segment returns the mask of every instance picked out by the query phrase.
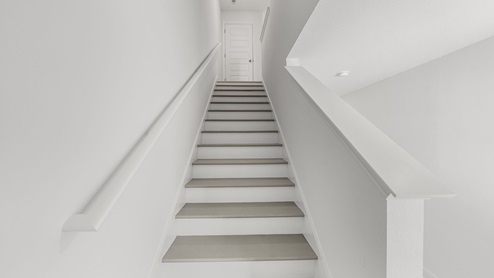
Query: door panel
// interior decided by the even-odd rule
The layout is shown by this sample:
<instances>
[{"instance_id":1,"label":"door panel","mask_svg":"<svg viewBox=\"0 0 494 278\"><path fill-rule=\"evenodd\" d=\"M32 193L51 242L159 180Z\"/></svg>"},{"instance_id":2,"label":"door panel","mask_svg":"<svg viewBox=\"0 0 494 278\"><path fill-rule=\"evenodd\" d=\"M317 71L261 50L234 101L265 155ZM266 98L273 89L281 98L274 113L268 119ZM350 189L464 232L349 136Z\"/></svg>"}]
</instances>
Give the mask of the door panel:
<instances>
[{"instance_id":1,"label":"door panel","mask_svg":"<svg viewBox=\"0 0 494 278\"><path fill-rule=\"evenodd\" d=\"M225 24L225 76L227 81L253 81L253 53L252 24Z\"/></svg>"}]
</instances>

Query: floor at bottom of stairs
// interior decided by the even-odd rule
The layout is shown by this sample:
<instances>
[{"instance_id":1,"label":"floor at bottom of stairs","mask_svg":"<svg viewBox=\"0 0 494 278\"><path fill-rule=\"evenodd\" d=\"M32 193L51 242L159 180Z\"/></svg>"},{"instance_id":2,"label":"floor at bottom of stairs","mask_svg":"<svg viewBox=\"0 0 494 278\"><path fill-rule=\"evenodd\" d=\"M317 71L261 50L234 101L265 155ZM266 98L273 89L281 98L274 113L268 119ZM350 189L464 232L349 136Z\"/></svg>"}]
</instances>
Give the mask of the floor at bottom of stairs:
<instances>
[{"instance_id":1,"label":"floor at bottom of stairs","mask_svg":"<svg viewBox=\"0 0 494 278\"><path fill-rule=\"evenodd\" d=\"M232 235L210 236L178 236L175 241L163 258L163 262L206 262L249 261L311 260L317 260L317 256L302 234L294 235Z\"/></svg>"}]
</instances>

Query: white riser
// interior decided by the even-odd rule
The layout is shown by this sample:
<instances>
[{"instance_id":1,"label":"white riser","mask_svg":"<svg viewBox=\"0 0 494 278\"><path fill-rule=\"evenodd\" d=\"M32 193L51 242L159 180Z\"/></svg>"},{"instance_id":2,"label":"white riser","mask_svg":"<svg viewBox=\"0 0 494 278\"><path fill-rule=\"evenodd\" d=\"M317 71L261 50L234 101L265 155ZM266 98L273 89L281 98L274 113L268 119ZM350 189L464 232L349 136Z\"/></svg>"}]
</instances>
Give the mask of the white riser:
<instances>
[{"instance_id":1,"label":"white riser","mask_svg":"<svg viewBox=\"0 0 494 278\"><path fill-rule=\"evenodd\" d=\"M262 261L240 262L209 262L203 263L199 262L189 263L160 263L158 271L166 274L166 277L181 278L197 278L201 277L208 278L293 278L313 278L315 266L315 261L310 260L300 261Z\"/></svg>"},{"instance_id":2,"label":"white riser","mask_svg":"<svg viewBox=\"0 0 494 278\"><path fill-rule=\"evenodd\" d=\"M214 95L233 95L237 94L242 95L265 95L267 94L263 91L214 91Z\"/></svg>"},{"instance_id":3,"label":"white riser","mask_svg":"<svg viewBox=\"0 0 494 278\"><path fill-rule=\"evenodd\" d=\"M228 187L230 188L186 188L185 193L185 198L187 203L212 203L219 202L223 203L228 202L279 202L294 201L294 187L250 187L234 188Z\"/></svg>"},{"instance_id":4,"label":"white riser","mask_svg":"<svg viewBox=\"0 0 494 278\"><path fill-rule=\"evenodd\" d=\"M207 117L209 119L274 119L272 112L208 112Z\"/></svg>"},{"instance_id":5,"label":"white riser","mask_svg":"<svg viewBox=\"0 0 494 278\"><path fill-rule=\"evenodd\" d=\"M210 144L231 143L278 143L279 140L278 133L202 133L202 144Z\"/></svg>"},{"instance_id":6,"label":"white riser","mask_svg":"<svg viewBox=\"0 0 494 278\"><path fill-rule=\"evenodd\" d=\"M240 235L263 234L300 234L304 232L304 217L281 217L279 218L228 218L206 219L176 219L176 229L178 235Z\"/></svg>"},{"instance_id":7,"label":"white riser","mask_svg":"<svg viewBox=\"0 0 494 278\"><path fill-rule=\"evenodd\" d=\"M260 177L258 178L267 177L287 177L288 172L287 169L287 164L263 164L259 165L192 165L193 178L253 178Z\"/></svg>"},{"instance_id":8,"label":"white riser","mask_svg":"<svg viewBox=\"0 0 494 278\"><path fill-rule=\"evenodd\" d=\"M201 159L207 158L214 159L219 159L223 158L227 159L234 158L282 158L282 147L198 147L198 158Z\"/></svg>"},{"instance_id":9,"label":"white riser","mask_svg":"<svg viewBox=\"0 0 494 278\"><path fill-rule=\"evenodd\" d=\"M213 131L235 131L258 130L277 130L277 126L275 122L269 121L263 121L241 122L228 122L205 122L204 130Z\"/></svg>"},{"instance_id":10,"label":"white riser","mask_svg":"<svg viewBox=\"0 0 494 278\"><path fill-rule=\"evenodd\" d=\"M270 104L210 104L210 109L213 110L270 110L271 108Z\"/></svg>"},{"instance_id":11,"label":"white riser","mask_svg":"<svg viewBox=\"0 0 494 278\"><path fill-rule=\"evenodd\" d=\"M266 97L214 97L213 95L212 102L264 102L268 101L268 98Z\"/></svg>"}]
</instances>

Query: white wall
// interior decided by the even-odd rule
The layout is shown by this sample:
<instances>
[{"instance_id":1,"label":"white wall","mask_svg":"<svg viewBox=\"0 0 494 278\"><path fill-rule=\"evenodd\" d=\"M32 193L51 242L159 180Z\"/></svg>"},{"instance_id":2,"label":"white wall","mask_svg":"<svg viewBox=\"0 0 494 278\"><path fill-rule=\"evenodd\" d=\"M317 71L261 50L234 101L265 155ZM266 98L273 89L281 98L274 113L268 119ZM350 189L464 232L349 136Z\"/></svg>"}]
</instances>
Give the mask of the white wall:
<instances>
[{"instance_id":1,"label":"white wall","mask_svg":"<svg viewBox=\"0 0 494 278\"><path fill-rule=\"evenodd\" d=\"M334 91L339 94L349 93L419 65L437 58L494 35L494 1L478 0L441 0L427 1L405 0L396 1L384 0L363 1L359 0L321 0L290 54L290 58L299 58L303 66ZM345 80L335 76L339 71L350 70L352 78Z\"/></svg>"},{"instance_id":2,"label":"white wall","mask_svg":"<svg viewBox=\"0 0 494 278\"><path fill-rule=\"evenodd\" d=\"M157 0L129 1L103 0L73 1L52 0L44 1L0 1L0 220L0 277L146 277L158 251L166 219L173 208L172 202L179 186L202 114L198 107L205 105L203 97L184 102L191 111L180 110L136 175L109 216L101 231L96 233L61 233L61 226L70 215L79 212L158 114L168 103L219 40L220 10L216 0L161 1ZM193 94L208 94L216 74L211 70Z\"/></svg>"},{"instance_id":3,"label":"white wall","mask_svg":"<svg viewBox=\"0 0 494 278\"><path fill-rule=\"evenodd\" d=\"M364 277L381 278L386 276L386 198L351 154L326 120L305 96L303 92L284 68L286 57L318 1L280 0L272 0L270 18L263 43L263 78L278 119L290 157L290 162L297 174L297 186L303 196L307 216L311 221L316 233L306 235L318 242L317 251L319 256L318 277L324 277L321 265L327 264L332 278L349 277Z\"/></svg>"},{"instance_id":4,"label":"white wall","mask_svg":"<svg viewBox=\"0 0 494 278\"><path fill-rule=\"evenodd\" d=\"M494 131L493 127L494 83L494 37L486 40L358 91L344 97L351 104L433 172L452 190L458 194L457 198L430 201L426 202L425 219L425 267L439 278L494 277L491 248L494 244L494 175Z\"/></svg>"},{"instance_id":5,"label":"white wall","mask_svg":"<svg viewBox=\"0 0 494 278\"><path fill-rule=\"evenodd\" d=\"M231 11L221 11L222 27L226 23L249 23L253 24L253 46L254 64L253 62L254 70L254 81L258 81L262 80L262 64L261 47L261 43L259 39L262 27L262 12L250 11L241 12ZM224 78L224 74L222 73Z\"/></svg>"}]
</instances>

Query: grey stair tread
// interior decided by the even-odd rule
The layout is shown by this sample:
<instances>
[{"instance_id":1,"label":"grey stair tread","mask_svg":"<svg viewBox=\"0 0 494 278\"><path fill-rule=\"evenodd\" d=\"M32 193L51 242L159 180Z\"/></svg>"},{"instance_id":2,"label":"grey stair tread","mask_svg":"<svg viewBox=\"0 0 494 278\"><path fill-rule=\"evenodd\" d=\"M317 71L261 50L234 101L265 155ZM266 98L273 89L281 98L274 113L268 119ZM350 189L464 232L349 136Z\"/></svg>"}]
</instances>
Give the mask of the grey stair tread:
<instances>
[{"instance_id":1,"label":"grey stair tread","mask_svg":"<svg viewBox=\"0 0 494 278\"><path fill-rule=\"evenodd\" d=\"M287 164L289 163L285 160L280 158L263 158L259 159L198 159L191 164L194 165L257 165L262 164Z\"/></svg>"},{"instance_id":2,"label":"grey stair tread","mask_svg":"<svg viewBox=\"0 0 494 278\"><path fill-rule=\"evenodd\" d=\"M248 130L244 131L202 131L202 133L278 133L278 131L276 130Z\"/></svg>"},{"instance_id":3,"label":"grey stair tread","mask_svg":"<svg viewBox=\"0 0 494 278\"><path fill-rule=\"evenodd\" d=\"M259 218L282 217L303 217L304 215L298 206L293 202L262 202L258 203L188 203L180 210L176 216L177 219L215 218Z\"/></svg>"},{"instance_id":4,"label":"grey stair tread","mask_svg":"<svg viewBox=\"0 0 494 278\"><path fill-rule=\"evenodd\" d=\"M271 261L294 260L317 260L317 256L303 235L298 234L294 235L233 235L211 236L178 236L175 240L161 261L165 262L204 262L253 261Z\"/></svg>"},{"instance_id":5,"label":"grey stair tread","mask_svg":"<svg viewBox=\"0 0 494 278\"><path fill-rule=\"evenodd\" d=\"M204 121L209 122L273 122L276 120L272 119L207 119Z\"/></svg>"},{"instance_id":6,"label":"grey stair tread","mask_svg":"<svg viewBox=\"0 0 494 278\"><path fill-rule=\"evenodd\" d=\"M265 90L263 89L233 89L229 88L231 89L222 89L224 90L219 89L215 89L215 92L236 92L240 93L245 92L243 93L253 92L257 92L261 93L261 92L265 94Z\"/></svg>"},{"instance_id":7,"label":"grey stair tread","mask_svg":"<svg viewBox=\"0 0 494 278\"><path fill-rule=\"evenodd\" d=\"M246 97L260 97L265 98L268 96L266 95L239 95L233 94L235 95L213 95L213 97L241 97L239 98Z\"/></svg>"},{"instance_id":8,"label":"grey stair tread","mask_svg":"<svg viewBox=\"0 0 494 278\"><path fill-rule=\"evenodd\" d=\"M261 83L239 83L231 84L225 83L227 84L216 84L215 87L218 88L226 87L239 88L249 87L260 88L264 88L264 85Z\"/></svg>"},{"instance_id":9,"label":"grey stair tread","mask_svg":"<svg viewBox=\"0 0 494 278\"><path fill-rule=\"evenodd\" d=\"M217 83L216 86L227 86L232 87L237 86L242 87L246 86L263 87L263 84L261 83L254 83L256 82L250 83L242 82L234 83L228 82L230 83Z\"/></svg>"},{"instance_id":10,"label":"grey stair tread","mask_svg":"<svg viewBox=\"0 0 494 278\"><path fill-rule=\"evenodd\" d=\"M208 112L272 112L272 110L246 110L242 109L234 110L221 110L215 109L217 110L208 110Z\"/></svg>"},{"instance_id":11,"label":"grey stair tread","mask_svg":"<svg viewBox=\"0 0 494 278\"><path fill-rule=\"evenodd\" d=\"M269 104L269 102L218 102L214 101L216 102L211 102L211 104Z\"/></svg>"},{"instance_id":12,"label":"grey stair tread","mask_svg":"<svg viewBox=\"0 0 494 278\"><path fill-rule=\"evenodd\" d=\"M226 87L225 85L225 88L221 88L217 87L216 86L215 91L265 91L265 89L260 87L261 88L250 88L246 86L242 88L241 87L235 88L234 86L230 86Z\"/></svg>"},{"instance_id":13,"label":"grey stair tread","mask_svg":"<svg viewBox=\"0 0 494 278\"><path fill-rule=\"evenodd\" d=\"M247 93L257 92L260 93L265 93L265 89L261 87L257 88L255 87L251 87L243 86L245 87L240 87L236 88L232 87L226 87L222 88L220 87L216 87L214 90L214 92L230 92L236 94L241 94L242 92Z\"/></svg>"},{"instance_id":14,"label":"grey stair tread","mask_svg":"<svg viewBox=\"0 0 494 278\"><path fill-rule=\"evenodd\" d=\"M261 83L263 82L251 82L241 81L243 82L237 81L230 81L228 82L218 82L217 81L216 86L265 86Z\"/></svg>"},{"instance_id":15,"label":"grey stair tread","mask_svg":"<svg viewBox=\"0 0 494 278\"><path fill-rule=\"evenodd\" d=\"M215 179L209 178L211 179L193 179L186 184L186 188L229 188L252 187L294 187L295 185L292 181L287 178L225 178Z\"/></svg>"},{"instance_id":16,"label":"grey stair tread","mask_svg":"<svg viewBox=\"0 0 494 278\"><path fill-rule=\"evenodd\" d=\"M199 144L198 147L282 147L283 145L279 143L268 144L262 143L251 143L247 144Z\"/></svg>"},{"instance_id":17,"label":"grey stair tread","mask_svg":"<svg viewBox=\"0 0 494 278\"><path fill-rule=\"evenodd\" d=\"M236 80L230 81L224 80L220 80L215 83L258 83L262 84L262 81L234 81Z\"/></svg>"},{"instance_id":18,"label":"grey stair tread","mask_svg":"<svg viewBox=\"0 0 494 278\"><path fill-rule=\"evenodd\" d=\"M230 87L240 87L244 88L247 87L264 88L264 85L261 83L234 83L236 84L230 83L231 84L225 83L221 83L223 84L217 84L216 83L215 88Z\"/></svg>"},{"instance_id":19,"label":"grey stair tread","mask_svg":"<svg viewBox=\"0 0 494 278\"><path fill-rule=\"evenodd\" d=\"M216 87L263 87L265 86L261 83L253 83L240 82L236 83L218 83L217 82Z\"/></svg>"}]
</instances>

